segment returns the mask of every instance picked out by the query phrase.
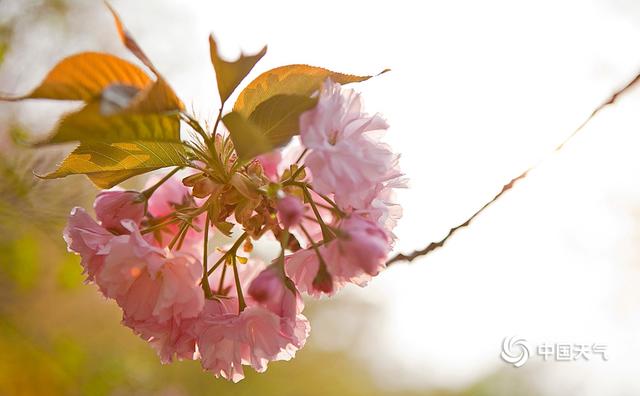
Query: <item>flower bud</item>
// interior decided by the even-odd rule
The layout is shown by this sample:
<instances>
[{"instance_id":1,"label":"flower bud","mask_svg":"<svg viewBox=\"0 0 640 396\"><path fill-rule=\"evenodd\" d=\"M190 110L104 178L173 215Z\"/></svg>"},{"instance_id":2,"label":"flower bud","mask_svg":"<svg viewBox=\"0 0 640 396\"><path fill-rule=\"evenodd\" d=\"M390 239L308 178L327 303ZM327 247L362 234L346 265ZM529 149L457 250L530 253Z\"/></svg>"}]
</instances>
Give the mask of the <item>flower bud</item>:
<instances>
[{"instance_id":1,"label":"flower bud","mask_svg":"<svg viewBox=\"0 0 640 396\"><path fill-rule=\"evenodd\" d=\"M140 193L132 191L104 191L98 194L94 203L94 208L98 219L103 227L112 231L122 234L129 233L122 225L120 221L128 219L139 225L145 213L145 199Z\"/></svg>"}]
</instances>

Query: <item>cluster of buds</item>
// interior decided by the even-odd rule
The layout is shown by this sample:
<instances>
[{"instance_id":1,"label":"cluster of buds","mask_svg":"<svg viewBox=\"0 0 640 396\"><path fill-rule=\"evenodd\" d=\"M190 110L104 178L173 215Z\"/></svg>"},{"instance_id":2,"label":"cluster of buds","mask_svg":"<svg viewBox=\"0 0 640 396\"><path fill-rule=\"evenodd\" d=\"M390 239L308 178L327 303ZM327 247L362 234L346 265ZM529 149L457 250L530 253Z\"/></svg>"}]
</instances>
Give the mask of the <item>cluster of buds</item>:
<instances>
[{"instance_id":1,"label":"cluster of buds","mask_svg":"<svg viewBox=\"0 0 640 396\"><path fill-rule=\"evenodd\" d=\"M379 139L388 126L380 116L363 114L359 95L328 79L317 94L318 104L299 118L300 136L287 145L249 161L240 161L227 132L215 132L207 141L192 147L197 156L187 170L176 169L163 177L149 180L147 188L142 192L111 190L101 192L94 202L96 221L81 208L73 208L65 234L69 249L79 254L88 280L96 284L103 295L116 301L123 311L123 323L152 345L164 363L177 359L200 359L203 367L217 375L236 382L244 377L243 366L250 365L259 372L264 371L269 361L289 359L304 345L311 328L303 313L302 292L312 296L331 295L348 283L363 285L383 269L394 240L392 230L400 214L400 207L392 202L393 189L404 184L398 169L398 157ZM252 242L264 237L280 241L280 253L267 265L251 256ZM210 248L210 239L216 232L236 238L230 246Z\"/></svg>"}]
</instances>

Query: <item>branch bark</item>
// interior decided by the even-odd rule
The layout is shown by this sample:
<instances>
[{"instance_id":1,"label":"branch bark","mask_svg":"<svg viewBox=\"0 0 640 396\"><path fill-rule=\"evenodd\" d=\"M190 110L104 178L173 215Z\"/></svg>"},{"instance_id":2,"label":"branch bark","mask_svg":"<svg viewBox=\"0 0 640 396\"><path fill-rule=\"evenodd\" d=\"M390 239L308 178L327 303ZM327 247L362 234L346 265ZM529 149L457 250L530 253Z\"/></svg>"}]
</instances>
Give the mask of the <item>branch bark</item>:
<instances>
[{"instance_id":1,"label":"branch bark","mask_svg":"<svg viewBox=\"0 0 640 396\"><path fill-rule=\"evenodd\" d=\"M505 184L499 192L490 200L463 222L452 228L448 232L441 240L429 243L425 248L406 254L399 253L387 261L387 266L391 265L397 262L406 261L411 262L417 258L425 256L434 251L440 248L459 230L466 227L487 208L493 204L508 191L518 182L523 179L533 170L546 160L545 156L542 160L528 168ZM614 103L621 95L627 91L640 80L640 72L622 88L615 92L593 110L589 116L566 138L549 153L549 156L561 150L602 110L606 107Z\"/></svg>"}]
</instances>

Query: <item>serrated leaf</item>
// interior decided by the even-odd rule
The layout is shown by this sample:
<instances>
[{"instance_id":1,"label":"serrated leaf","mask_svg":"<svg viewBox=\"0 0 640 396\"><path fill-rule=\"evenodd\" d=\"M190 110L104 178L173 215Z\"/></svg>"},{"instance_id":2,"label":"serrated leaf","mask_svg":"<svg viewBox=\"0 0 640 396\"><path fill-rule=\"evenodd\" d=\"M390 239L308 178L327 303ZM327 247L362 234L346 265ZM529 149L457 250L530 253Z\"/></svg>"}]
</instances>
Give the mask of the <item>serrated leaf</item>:
<instances>
[{"instance_id":1,"label":"serrated leaf","mask_svg":"<svg viewBox=\"0 0 640 396\"><path fill-rule=\"evenodd\" d=\"M237 112L233 111L224 116L221 120L228 129L236 151L240 159L245 160L251 159L257 155L270 151L272 147L267 138L260 127Z\"/></svg>"},{"instance_id":2,"label":"serrated leaf","mask_svg":"<svg viewBox=\"0 0 640 396\"><path fill-rule=\"evenodd\" d=\"M39 143L39 145L59 143L72 141L109 143L118 142L126 142L139 140L148 141L180 142L180 126L179 119L174 115L117 113L103 116L103 103L93 101L80 110L63 117L52 136Z\"/></svg>"},{"instance_id":3,"label":"serrated leaf","mask_svg":"<svg viewBox=\"0 0 640 396\"><path fill-rule=\"evenodd\" d=\"M223 104L237 87L240 83L249 73L260 59L266 54L267 49L266 45L260 52L254 55L246 55L242 53L238 59L234 61L227 61L222 59L219 55L216 41L213 36L209 36L210 50L210 56L216 75L217 84L220 98Z\"/></svg>"},{"instance_id":4,"label":"serrated leaf","mask_svg":"<svg viewBox=\"0 0 640 396\"><path fill-rule=\"evenodd\" d=\"M282 94L293 94L297 95L308 96L320 88L321 84L329 77L335 82L345 84L365 81L373 76L359 76L340 73L318 67L300 64L283 66L270 70L260 75L246 86L239 95L234 105L233 110L247 117L252 113L259 104L274 96ZM381 74L388 70L384 70Z\"/></svg>"},{"instance_id":5,"label":"serrated leaf","mask_svg":"<svg viewBox=\"0 0 640 396\"><path fill-rule=\"evenodd\" d=\"M138 67L118 57L103 53L91 52L85 52L67 57L60 62L49 72L40 85L27 95L15 98L4 98L7 100L42 99L73 100L91 101L100 95L104 89L113 84L118 84L143 89L151 83L149 77Z\"/></svg>"},{"instance_id":6,"label":"serrated leaf","mask_svg":"<svg viewBox=\"0 0 640 396\"><path fill-rule=\"evenodd\" d=\"M81 143L59 166L57 170L42 177L46 179L59 178L75 174L86 174L99 188L109 188L133 176L164 167L186 165L186 152L182 143L166 142L133 141L131 142L107 143Z\"/></svg>"},{"instance_id":7,"label":"serrated leaf","mask_svg":"<svg viewBox=\"0 0 640 396\"><path fill-rule=\"evenodd\" d=\"M317 105L317 98L311 98L307 96L281 94L272 97L259 104L251 114L249 120L257 125L262 129L263 133L272 149L282 146L289 142L292 137L299 133L299 119L301 114Z\"/></svg>"}]
</instances>

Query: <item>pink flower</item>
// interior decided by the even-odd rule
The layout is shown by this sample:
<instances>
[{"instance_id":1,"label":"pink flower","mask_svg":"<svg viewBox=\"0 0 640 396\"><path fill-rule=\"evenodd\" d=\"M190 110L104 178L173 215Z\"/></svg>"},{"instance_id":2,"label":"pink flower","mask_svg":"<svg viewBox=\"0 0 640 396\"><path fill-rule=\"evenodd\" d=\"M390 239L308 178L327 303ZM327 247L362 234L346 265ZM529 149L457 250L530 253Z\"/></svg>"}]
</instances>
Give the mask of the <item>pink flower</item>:
<instances>
[{"instance_id":1,"label":"pink flower","mask_svg":"<svg viewBox=\"0 0 640 396\"><path fill-rule=\"evenodd\" d=\"M100 254L101 251L115 236L99 225L80 207L73 208L69 217L68 223L64 230L63 236L68 246L68 250L80 255L81 257L81 263L87 276L87 281L92 281L97 273L101 270L104 262L104 255Z\"/></svg>"},{"instance_id":2,"label":"pink flower","mask_svg":"<svg viewBox=\"0 0 640 396\"><path fill-rule=\"evenodd\" d=\"M217 377L221 377L237 382L244 377L243 365L251 365L256 371L261 372L266 371L268 361L288 359L297 347L293 345L289 338L282 334L281 319L274 313L259 305L253 305L246 308L238 315L238 301L234 298L217 300L207 300L204 311L195 327L195 331L197 335L197 345L201 355L202 366Z\"/></svg>"},{"instance_id":3,"label":"pink flower","mask_svg":"<svg viewBox=\"0 0 640 396\"><path fill-rule=\"evenodd\" d=\"M125 219L131 220L139 225L145 214L145 207L146 205L144 197L140 193L132 191L124 191L112 190L110 191L103 191L99 193L94 202L94 207L97 218L103 227L120 234L126 233L128 231L122 226L121 221Z\"/></svg>"},{"instance_id":4,"label":"pink flower","mask_svg":"<svg viewBox=\"0 0 640 396\"><path fill-rule=\"evenodd\" d=\"M300 116L300 134L303 145L310 150L304 162L310 170L313 177L312 184L317 191L324 194L334 194L337 203L342 207L362 207L364 199L373 188L388 177L388 171L397 157L387 146L377 140L373 132L388 129L387 123L377 115L371 116L362 113L359 95L351 90L342 90L340 85L327 80L321 90L317 106Z\"/></svg>"},{"instance_id":5,"label":"pink flower","mask_svg":"<svg viewBox=\"0 0 640 396\"><path fill-rule=\"evenodd\" d=\"M152 317L161 323L171 319L192 318L198 316L204 304L203 294L198 285L200 277L200 265L196 259L189 255L180 253L172 254L151 245L141 236L135 224L124 222L132 234L115 237L109 245L103 268L96 278L96 282L104 292L105 296L115 299L124 311L125 317L135 320L146 320Z\"/></svg>"},{"instance_id":6,"label":"pink flower","mask_svg":"<svg viewBox=\"0 0 640 396\"><path fill-rule=\"evenodd\" d=\"M310 327L306 318L301 314L304 307L304 304L300 295L293 282L285 276L283 269L274 264L270 266L259 274L253 281L248 291L251 298L256 303L266 308L280 317L281 321L281 333L289 342L289 347L281 357L283 360L294 356L296 351L304 346L309 333Z\"/></svg>"},{"instance_id":7,"label":"pink flower","mask_svg":"<svg viewBox=\"0 0 640 396\"><path fill-rule=\"evenodd\" d=\"M384 229L378 224L357 215L351 215L340 224L340 229L348 235L344 237L338 237L329 251L338 257L334 260L329 259L328 267L329 271L334 277L351 281L364 277L377 275L385 265L386 258L390 250L390 242Z\"/></svg>"},{"instance_id":8,"label":"pink flower","mask_svg":"<svg viewBox=\"0 0 640 396\"><path fill-rule=\"evenodd\" d=\"M267 308L276 314L281 317L293 317L302 311L303 305L295 286L285 275L281 267L279 268L277 264L273 264L261 272L251 283L248 292L252 299L257 303Z\"/></svg>"},{"instance_id":9,"label":"pink flower","mask_svg":"<svg viewBox=\"0 0 640 396\"><path fill-rule=\"evenodd\" d=\"M288 195L283 198L279 200L277 204L278 218L282 226L286 229L292 226L300 223L304 215L305 210L304 206L300 200L290 195Z\"/></svg>"},{"instance_id":10,"label":"pink flower","mask_svg":"<svg viewBox=\"0 0 640 396\"><path fill-rule=\"evenodd\" d=\"M102 269L96 276L96 282L104 291L105 297L117 299L125 295L140 276L146 275L148 271L157 272L164 262L164 250L149 244L138 231L136 226L133 222L124 220L123 224L131 230L131 234L116 236L110 242L101 252L105 257Z\"/></svg>"},{"instance_id":11,"label":"pink flower","mask_svg":"<svg viewBox=\"0 0 640 396\"><path fill-rule=\"evenodd\" d=\"M124 316L122 323L131 329L144 340L150 343L152 347L156 350L160 359L163 364L171 363L175 356L179 360L193 360L196 356L196 340L193 329L197 319L168 320L160 323L156 318L152 317L145 320L137 320Z\"/></svg>"},{"instance_id":12,"label":"pink flower","mask_svg":"<svg viewBox=\"0 0 640 396\"><path fill-rule=\"evenodd\" d=\"M317 248L327 268L322 267L318 255L314 249L310 248L296 252L286 257L285 266L286 272L300 290L316 297L326 294L331 295L348 283L354 283L363 286L385 266L386 258L391 248L388 233L378 224L353 213L340 223L339 229L341 233L333 240Z\"/></svg>"}]
</instances>

